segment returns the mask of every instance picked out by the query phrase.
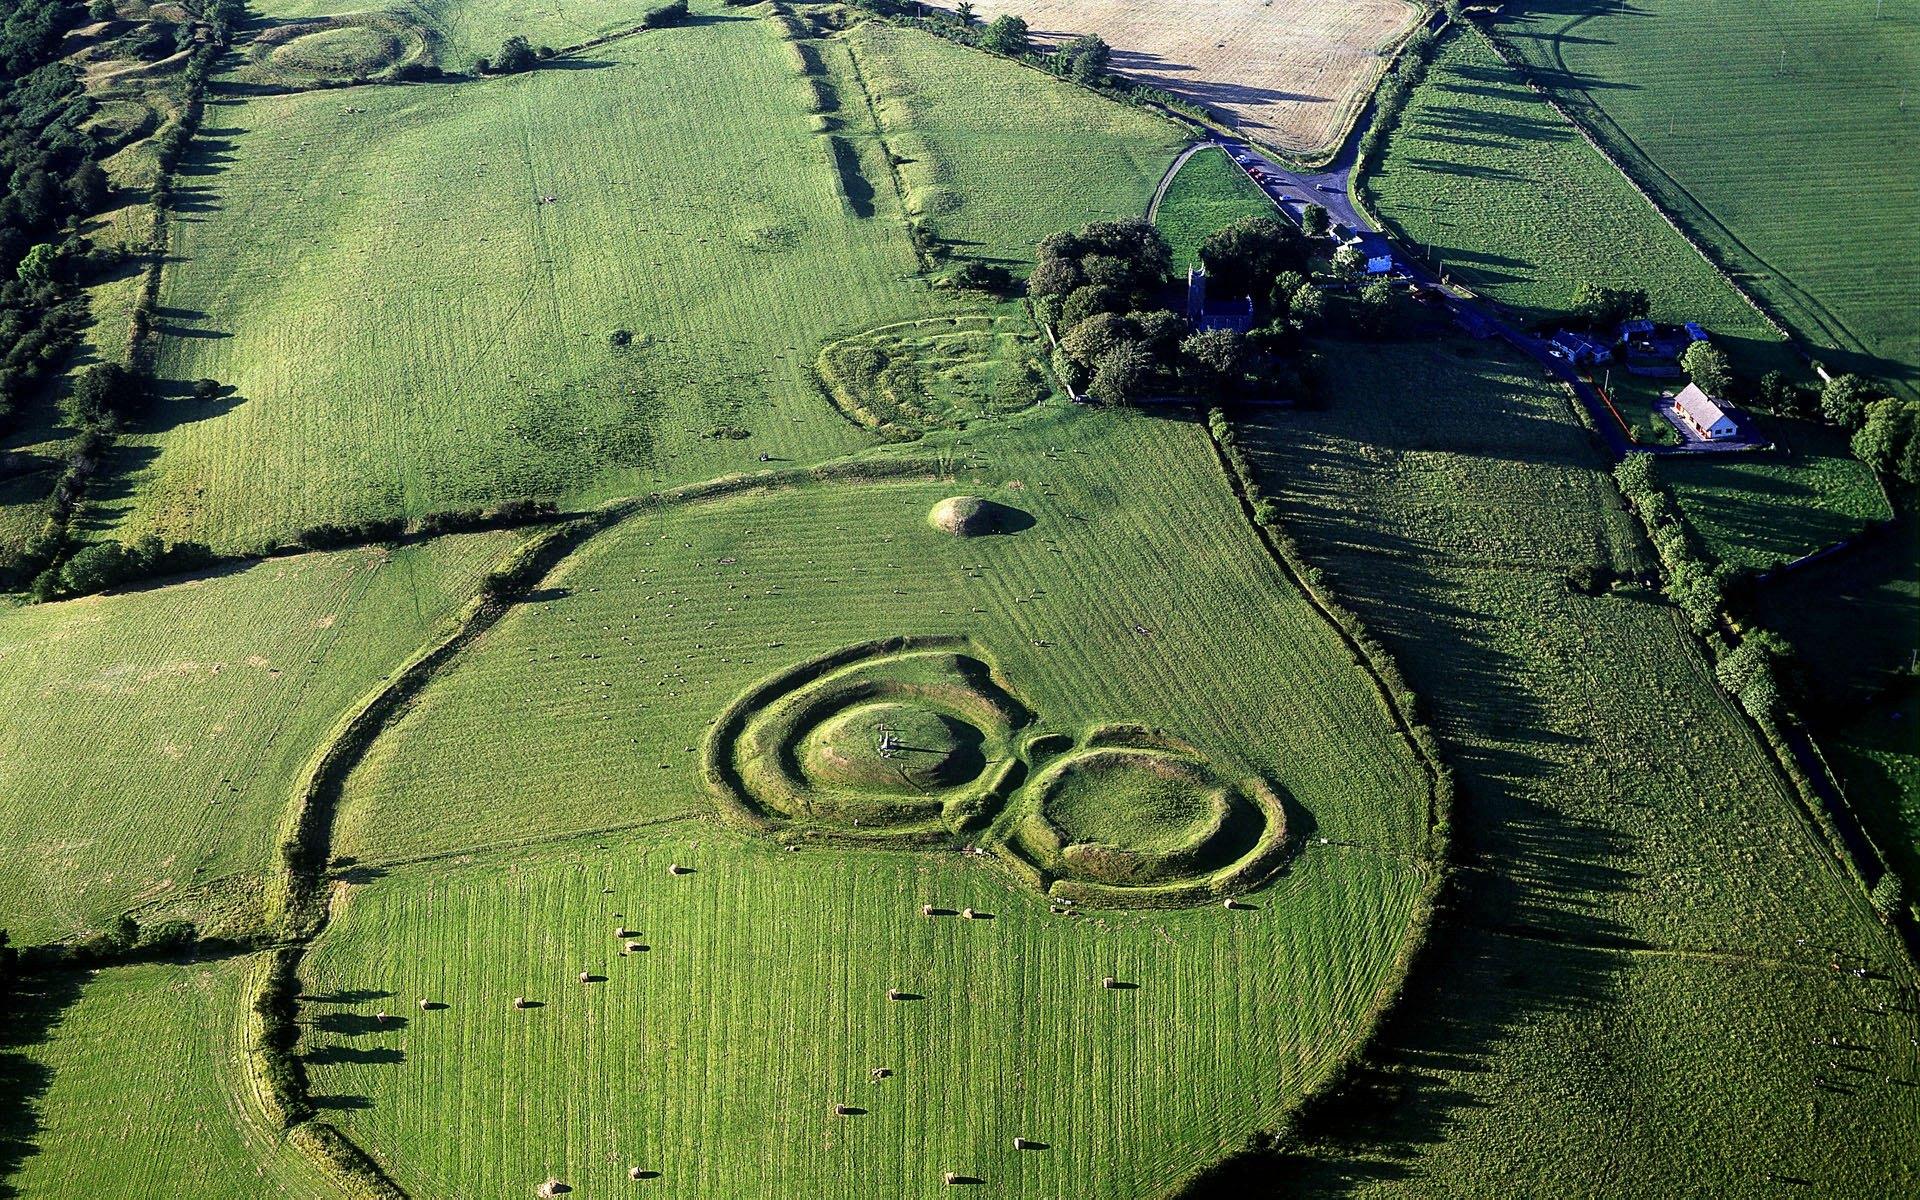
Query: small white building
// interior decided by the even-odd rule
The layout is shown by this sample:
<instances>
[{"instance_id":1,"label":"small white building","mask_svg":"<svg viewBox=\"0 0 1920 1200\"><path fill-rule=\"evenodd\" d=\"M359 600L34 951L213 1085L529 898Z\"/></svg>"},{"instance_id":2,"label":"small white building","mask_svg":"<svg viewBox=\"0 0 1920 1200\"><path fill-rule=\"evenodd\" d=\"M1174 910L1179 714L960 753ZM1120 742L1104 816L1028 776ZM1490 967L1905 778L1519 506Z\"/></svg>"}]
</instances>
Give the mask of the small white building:
<instances>
[{"instance_id":1,"label":"small white building","mask_svg":"<svg viewBox=\"0 0 1920 1200\"><path fill-rule=\"evenodd\" d=\"M1673 412L1702 439L1711 441L1722 440L1737 436L1738 426L1716 400L1708 395L1693 383L1689 383L1673 400Z\"/></svg>"},{"instance_id":2,"label":"small white building","mask_svg":"<svg viewBox=\"0 0 1920 1200\"><path fill-rule=\"evenodd\" d=\"M1394 260L1391 254L1376 254L1368 257L1366 261L1366 270L1369 275L1391 274L1395 268Z\"/></svg>"}]
</instances>

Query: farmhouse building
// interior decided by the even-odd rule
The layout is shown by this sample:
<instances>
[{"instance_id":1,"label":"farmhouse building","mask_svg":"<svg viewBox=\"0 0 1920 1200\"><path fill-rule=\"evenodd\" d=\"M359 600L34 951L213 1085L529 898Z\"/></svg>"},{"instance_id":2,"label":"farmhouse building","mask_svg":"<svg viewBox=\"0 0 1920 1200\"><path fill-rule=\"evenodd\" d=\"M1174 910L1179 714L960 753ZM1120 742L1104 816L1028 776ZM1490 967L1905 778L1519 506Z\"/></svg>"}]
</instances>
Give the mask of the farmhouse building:
<instances>
[{"instance_id":1,"label":"farmhouse building","mask_svg":"<svg viewBox=\"0 0 1920 1200\"><path fill-rule=\"evenodd\" d=\"M1212 299L1208 296L1207 277L1204 268L1197 266L1189 269L1187 301L1187 318L1197 331L1224 329L1245 333L1253 328L1255 317L1254 301L1250 295L1228 299Z\"/></svg>"},{"instance_id":2,"label":"farmhouse building","mask_svg":"<svg viewBox=\"0 0 1920 1200\"><path fill-rule=\"evenodd\" d=\"M1702 439L1712 441L1723 440L1737 435L1738 427L1721 405L1694 384L1690 383L1673 399L1673 412Z\"/></svg>"},{"instance_id":3,"label":"farmhouse building","mask_svg":"<svg viewBox=\"0 0 1920 1200\"><path fill-rule=\"evenodd\" d=\"M1567 361L1576 366L1608 363L1612 358L1612 349L1597 339L1575 331L1562 330L1554 335L1550 344Z\"/></svg>"}]
</instances>

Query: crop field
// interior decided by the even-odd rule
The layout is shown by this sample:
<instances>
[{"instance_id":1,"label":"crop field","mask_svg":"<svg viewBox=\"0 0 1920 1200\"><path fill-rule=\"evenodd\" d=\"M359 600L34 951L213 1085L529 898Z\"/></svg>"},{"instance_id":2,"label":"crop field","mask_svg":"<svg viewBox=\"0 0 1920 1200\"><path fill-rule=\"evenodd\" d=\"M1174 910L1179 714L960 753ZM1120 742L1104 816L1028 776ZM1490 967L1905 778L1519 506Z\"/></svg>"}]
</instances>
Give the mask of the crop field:
<instances>
[{"instance_id":1,"label":"crop field","mask_svg":"<svg viewBox=\"0 0 1920 1200\"><path fill-rule=\"evenodd\" d=\"M1417 88L1366 187L1377 208L1404 240L1422 249L1455 280L1500 302L1525 321L1545 320L1567 310L1581 282L1645 288L1659 321L1699 321L1742 365L1758 370L1792 366L1785 347L1764 321L1633 189L1631 185L1471 29L1447 37L1435 58L1427 82ZM1472 202L1460 201L1462 185L1472 186Z\"/></svg>"},{"instance_id":2,"label":"crop field","mask_svg":"<svg viewBox=\"0 0 1920 1200\"><path fill-rule=\"evenodd\" d=\"M1348 1046L1394 974L1426 881L1427 782L1361 670L1258 547L1194 423L1049 407L952 444L959 478L773 489L646 511L587 543L428 685L346 780L335 848L356 880L302 978L310 992L446 1002L388 1030L354 1006L308 1060L348 1131L420 1191L500 1194L552 1175L584 1187L640 1166L676 1196L823 1189L888 1196L932 1193L950 1170L1019 1194L1127 1195L1167 1185L1272 1120ZM1224 778L1258 777L1285 794L1289 864L1232 911L1214 906L1056 916L1017 861L890 847L918 840L919 796L856 766L862 720L891 721L909 754L939 754L921 788L1003 768L966 764L912 712L928 705L981 729L1006 713L1024 747L1171 743ZM1010 698L987 711L916 664L954 635ZM1003 533L961 538L928 525L927 512L958 489L1019 510ZM1029 794L1011 784L963 827L996 848ZM772 738L732 776L709 744ZM794 1014L807 1014L789 1037L746 1038ZM516 738L475 739L509 711ZM734 808L740 800L784 814L773 824ZM1015 1152L1014 1135L1051 1148Z\"/></svg>"},{"instance_id":3,"label":"crop field","mask_svg":"<svg viewBox=\"0 0 1920 1200\"><path fill-rule=\"evenodd\" d=\"M1022 273L1031 265L1035 245L1048 234L1094 219L1141 216L1167 165L1187 141L1185 130L1148 112L1116 104L1031 69L900 28L870 22L854 29L845 39L861 87L871 99L880 137L896 160L908 210L925 221L958 255L998 261ZM842 94L848 124L857 129L853 98Z\"/></svg>"},{"instance_id":4,"label":"crop field","mask_svg":"<svg viewBox=\"0 0 1920 1200\"><path fill-rule=\"evenodd\" d=\"M101 925L130 906L157 906L222 928L259 922L259 878L271 862L295 776L343 710L431 636L511 543L512 534L490 533L443 539L394 551L374 549L296 556L160 588L0 611L0 820L0 922L20 944L51 940Z\"/></svg>"},{"instance_id":5,"label":"crop field","mask_svg":"<svg viewBox=\"0 0 1920 1200\"><path fill-rule=\"evenodd\" d=\"M1171 246L1176 273L1198 264L1198 250L1209 234L1250 216L1272 216L1276 208L1253 181L1222 150L1210 148L1198 152L1185 163L1170 182L1155 214L1155 224Z\"/></svg>"},{"instance_id":6,"label":"crop field","mask_svg":"<svg viewBox=\"0 0 1920 1200\"><path fill-rule=\"evenodd\" d=\"M768 455L810 461L853 449L863 436L823 403L810 369L822 344L878 326L977 304L930 289L918 270L883 159L862 153L850 164L817 132L805 89L772 23L727 12L704 24L653 32L599 49L588 65L452 86L368 88L347 104L332 92L256 98L212 107L193 162L162 293L162 377L174 381L211 377L234 390L212 400L174 394L120 456L124 487L102 497L94 516L122 538L152 531L244 548L316 522L422 511L526 494L596 499L724 473ZM984 119L1042 122L1084 157L1064 191L1050 180L1056 158L1043 142L942 146L938 127L966 130L929 119L932 153L967 152L995 170L990 178L955 168L967 200L954 219L1002 230L992 254L1026 257L1041 234L1092 218L1138 213L1172 150L1171 126L1017 67L915 34L936 77L955 55L969 73L923 86L933 95L962 86ZM701 107L641 103L645 96L707 94ZM849 122L863 119L857 84L840 83ZM425 173L437 184L423 199L410 181Z\"/></svg>"},{"instance_id":7,"label":"crop field","mask_svg":"<svg viewBox=\"0 0 1920 1200\"><path fill-rule=\"evenodd\" d=\"M1911 986L1911 971L1867 911L1860 891L1806 827L1760 746L1716 691L1673 610L1643 592L1579 595L1564 578L1571 564L1639 571L1647 559L1564 395L1477 345L1393 347L1348 365L1323 411L1280 414L1244 426L1263 481L1304 550L1393 651L1431 715L1462 786L1462 837L1470 870L1442 972L1417 977L1376 1082L1393 1101L1325 1146L1312 1184L1371 1179L1371 1191L1437 1190L1480 1195L1522 1177L1542 1188L1577 1187L1626 1161L1651 1190L1753 1191L1769 1173L1822 1179L1860 1195L1908 1191L1920 1170L1911 1139L1878 1138L1887 1126L1911 1129L1914 1018L1895 998ZM1833 1026L1857 1049L1845 1087L1822 1091L1831 1056L1805 1033ZM1830 969L1835 958L1886 972L1859 979ZM1656 1131L1643 1120L1649 1104L1664 1114Z\"/></svg>"},{"instance_id":8,"label":"crop field","mask_svg":"<svg viewBox=\"0 0 1920 1200\"><path fill-rule=\"evenodd\" d=\"M1905 95L1920 68L1920 2L1900 0L1869 4L1819 0L1787 6L1657 0L1626 6L1595 6L1574 0L1533 0L1502 12L1498 34L1587 122L1655 196L1770 304L1828 366L1889 379L1911 394L1920 380L1920 333L1909 300L1920 288L1920 189L1910 165L1920 159L1920 104Z\"/></svg>"},{"instance_id":9,"label":"crop field","mask_svg":"<svg viewBox=\"0 0 1920 1200\"><path fill-rule=\"evenodd\" d=\"M1279 5L1248 0L1203 0L1175 5L1144 5L1123 0L981 0L973 6L982 21L1006 12L1026 18L1043 47L1086 34L1102 36L1114 49L1112 67L1123 75L1165 90L1215 113L1246 135L1283 152L1308 155L1330 152L1380 76L1385 52L1413 28L1421 10L1401 0L1299 0Z\"/></svg>"},{"instance_id":10,"label":"crop field","mask_svg":"<svg viewBox=\"0 0 1920 1200\"><path fill-rule=\"evenodd\" d=\"M249 1014L244 996L255 961L244 957L196 964L142 964L89 973L59 972L19 997L0 1036L0 1075L8 1084L9 1104L0 1124L0 1163L8 1194L26 1198L88 1195L233 1197L309 1197L338 1194L327 1178L273 1126L242 1083Z\"/></svg>"},{"instance_id":11,"label":"crop field","mask_svg":"<svg viewBox=\"0 0 1920 1200\"><path fill-rule=\"evenodd\" d=\"M1893 515L1869 469L1851 455L1844 432L1813 422L1765 416L1763 428L1784 450L1732 455L1671 458L1660 461L1658 475L1672 490L1687 520L1714 558L1733 567L1765 569L1835 543Z\"/></svg>"}]
</instances>

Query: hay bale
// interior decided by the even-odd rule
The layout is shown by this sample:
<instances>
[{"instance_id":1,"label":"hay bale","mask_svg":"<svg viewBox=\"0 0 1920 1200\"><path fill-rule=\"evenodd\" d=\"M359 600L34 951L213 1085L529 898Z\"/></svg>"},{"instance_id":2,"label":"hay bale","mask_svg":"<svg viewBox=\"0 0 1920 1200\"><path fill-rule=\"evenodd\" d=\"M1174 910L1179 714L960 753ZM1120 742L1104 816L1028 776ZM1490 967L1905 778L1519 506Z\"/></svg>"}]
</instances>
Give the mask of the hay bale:
<instances>
[{"instance_id":1,"label":"hay bale","mask_svg":"<svg viewBox=\"0 0 1920 1200\"><path fill-rule=\"evenodd\" d=\"M1231 897L1226 897L1222 903L1223 907L1228 910L1233 910L1238 907L1235 900Z\"/></svg>"},{"instance_id":2,"label":"hay bale","mask_svg":"<svg viewBox=\"0 0 1920 1200\"><path fill-rule=\"evenodd\" d=\"M943 1179L944 1183L950 1185L956 1185L962 1182L963 1177L956 1172L945 1172Z\"/></svg>"},{"instance_id":3,"label":"hay bale","mask_svg":"<svg viewBox=\"0 0 1920 1200\"><path fill-rule=\"evenodd\" d=\"M555 1178L550 1178L538 1187L535 1194L543 1200L547 1200L572 1191L571 1187L565 1183Z\"/></svg>"},{"instance_id":4,"label":"hay bale","mask_svg":"<svg viewBox=\"0 0 1920 1200\"><path fill-rule=\"evenodd\" d=\"M977 915L974 909L967 907L962 910L962 916L966 919L977 919Z\"/></svg>"},{"instance_id":5,"label":"hay bale","mask_svg":"<svg viewBox=\"0 0 1920 1200\"><path fill-rule=\"evenodd\" d=\"M512 1007L517 1010L521 1010L526 1009L528 1003L525 997L521 996L516 996L512 1002Z\"/></svg>"},{"instance_id":6,"label":"hay bale","mask_svg":"<svg viewBox=\"0 0 1920 1200\"><path fill-rule=\"evenodd\" d=\"M620 939L626 939L638 936L638 931L630 929L623 925L617 927L616 932L616 937Z\"/></svg>"},{"instance_id":7,"label":"hay bale","mask_svg":"<svg viewBox=\"0 0 1920 1200\"><path fill-rule=\"evenodd\" d=\"M1112 976L1107 976L1102 979L1102 987L1108 989L1113 989L1118 987L1118 982L1116 978Z\"/></svg>"},{"instance_id":8,"label":"hay bale","mask_svg":"<svg viewBox=\"0 0 1920 1200\"><path fill-rule=\"evenodd\" d=\"M924 904L921 909L923 916L932 917L935 915L935 907L930 904Z\"/></svg>"},{"instance_id":9,"label":"hay bale","mask_svg":"<svg viewBox=\"0 0 1920 1200\"><path fill-rule=\"evenodd\" d=\"M641 1168L637 1166L630 1166L628 1170L628 1178L631 1180L639 1180L643 1178L643 1173Z\"/></svg>"},{"instance_id":10,"label":"hay bale","mask_svg":"<svg viewBox=\"0 0 1920 1200\"><path fill-rule=\"evenodd\" d=\"M668 864L668 872L670 876L678 876L686 873L689 869L676 862Z\"/></svg>"},{"instance_id":11,"label":"hay bale","mask_svg":"<svg viewBox=\"0 0 1920 1200\"><path fill-rule=\"evenodd\" d=\"M955 496L939 501L928 514L928 521L935 529L954 536L969 537L1006 532L1027 523L1019 519L1026 515L1018 510L978 496Z\"/></svg>"},{"instance_id":12,"label":"hay bale","mask_svg":"<svg viewBox=\"0 0 1920 1200\"><path fill-rule=\"evenodd\" d=\"M901 999L903 994L899 989L893 988L889 988L887 992L887 998L891 1001L897 1001Z\"/></svg>"},{"instance_id":13,"label":"hay bale","mask_svg":"<svg viewBox=\"0 0 1920 1200\"><path fill-rule=\"evenodd\" d=\"M1013 1147L1017 1150L1027 1150L1037 1148L1038 1144L1020 1136L1013 1137Z\"/></svg>"},{"instance_id":14,"label":"hay bale","mask_svg":"<svg viewBox=\"0 0 1920 1200\"><path fill-rule=\"evenodd\" d=\"M843 1104L835 1104L833 1108L834 1115L839 1116L848 1116L853 1115L853 1110L851 1106Z\"/></svg>"},{"instance_id":15,"label":"hay bale","mask_svg":"<svg viewBox=\"0 0 1920 1200\"><path fill-rule=\"evenodd\" d=\"M590 972L583 971L579 973L578 979L581 984L587 984L591 982L592 978Z\"/></svg>"},{"instance_id":16,"label":"hay bale","mask_svg":"<svg viewBox=\"0 0 1920 1200\"><path fill-rule=\"evenodd\" d=\"M878 1081L889 1077L892 1073L889 1067L874 1067L870 1073L870 1077L874 1080Z\"/></svg>"},{"instance_id":17,"label":"hay bale","mask_svg":"<svg viewBox=\"0 0 1920 1200\"><path fill-rule=\"evenodd\" d=\"M649 947L642 942L632 941L625 944L623 948L623 953L645 952Z\"/></svg>"}]
</instances>

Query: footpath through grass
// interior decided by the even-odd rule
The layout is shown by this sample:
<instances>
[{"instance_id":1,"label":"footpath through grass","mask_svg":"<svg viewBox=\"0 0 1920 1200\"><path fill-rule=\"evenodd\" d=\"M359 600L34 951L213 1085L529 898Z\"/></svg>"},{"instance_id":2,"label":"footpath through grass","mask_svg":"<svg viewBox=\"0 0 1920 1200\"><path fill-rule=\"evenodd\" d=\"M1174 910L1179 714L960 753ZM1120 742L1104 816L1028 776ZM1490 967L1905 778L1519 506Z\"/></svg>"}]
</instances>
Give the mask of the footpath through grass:
<instances>
[{"instance_id":1,"label":"footpath through grass","mask_svg":"<svg viewBox=\"0 0 1920 1200\"><path fill-rule=\"evenodd\" d=\"M0 923L19 944L34 944L98 927L131 906L155 906L220 930L258 923L262 875L274 865L281 822L297 775L341 713L434 633L517 535L487 532L397 549L363 549L270 560L243 570L119 594L0 611L0 843Z\"/></svg>"},{"instance_id":2,"label":"footpath through grass","mask_svg":"<svg viewBox=\"0 0 1920 1200\"><path fill-rule=\"evenodd\" d=\"M1460 774L1464 870L1459 910L1391 1033L1388 1052L1297 1165L1305 1186L1490 1195L1523 1178L1534 1191L1586 1191L1596 1179L1632 1177L1632 1192L1748 1194L1793 1177L1839 1195L1905 1195L1920 1181L1920 1104L1907 1084L1916 1070L1911 964L1873 918L1858 887L1804 822L1755 739L1719 694L1675 613L1647 592L1583 596L1565 578L1570 565L1640 571L1648 560L1567 397L1479 345L1348 349L1325 411L1270 415L1244 427L1259 445L1262 480L1305 550L1395 652Z\"/></svg>"},{"instance_id":3,"label":"footpath through grass","mask_svg":"<svg viewBox=\"0 0 1920 1200\"><path fill-rule=\"evenodd\" d=\"M1756 5L1730 0L1650 0L1632 5L1592 5L1579 0L1533 0L1502 11L1497 33L1597 131L1659 199L1778 312L1832 369L1857 371L1898 382L1910 395L1920 380L1920 322L1914 321L1912 298L1920 292L1920 190L1912 164L1920 160L1920 99L1909 94L1920 75L1920 4L1913 0L1811 0L1791 5Z\"/></svg>"},{"instance_id":4,"label":"footpath through grass","mask_svg":"<svg viewBox=\"0 0 1920 1200\"><path fill-rule=\"evenodd\" d=\"M1275 215L1274 205L1223 149L1207 148L1192 155L1170 182L1155 217L1155 223L1172 248L1176 273L1199 264L1198 249L1210 234L1247 217Z\"/></svg>"},{"instance_id":5,"label":"footpath through grass","mask_svg":"<svg viewBox=\"0 0 1920 1200\"><path fill-rule=\"evenodd\" d=\"M1546 320L1567 310L1582 282L1647 290L1656 320L1700 322L1744 366L1756 371L1792 365L1786 348L1765 322L1635 191L1629 183L1499 57L1481 34L1468 27L1448 36L1390 139L1380 167L1364 182L1377 208L1404 241L1429 253L1451 278L1508 306L1524 321Z\"/></svg>"}]
</instances>

